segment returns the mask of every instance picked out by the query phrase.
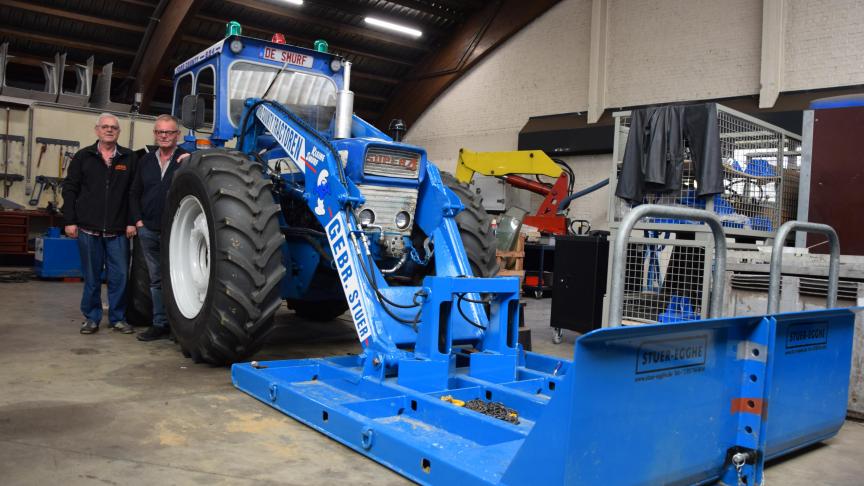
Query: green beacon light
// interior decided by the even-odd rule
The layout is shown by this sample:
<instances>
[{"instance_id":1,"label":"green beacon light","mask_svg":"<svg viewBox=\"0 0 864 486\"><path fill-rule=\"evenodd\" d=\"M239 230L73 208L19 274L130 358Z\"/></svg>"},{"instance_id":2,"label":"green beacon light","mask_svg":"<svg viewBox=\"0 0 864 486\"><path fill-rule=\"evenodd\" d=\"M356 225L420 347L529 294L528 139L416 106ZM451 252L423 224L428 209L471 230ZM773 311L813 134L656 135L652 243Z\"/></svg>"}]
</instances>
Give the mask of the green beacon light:
<instances>
[{"instance_id":1,"label":"green beacon light","mask_svg":"<svg viewBox=\"0 0 864 486\"><path fill-rule=\"evenodd\" d=\"M242 27L240 23L236 21L230 21L226 26L226 38L234 35L238 35L238 36L242 34Z\"/></svg>"},{"instance_id":2,"label":"green beacon light","mask_svg":"<svg viewBox=\"0 0 864 486\"><path fill-rule=\"evenodd\" d=\"M329 46L326 40L320 39L314 41L314 49L319 52L326 53L328 52Z\"/></svg>"}]
</instances>

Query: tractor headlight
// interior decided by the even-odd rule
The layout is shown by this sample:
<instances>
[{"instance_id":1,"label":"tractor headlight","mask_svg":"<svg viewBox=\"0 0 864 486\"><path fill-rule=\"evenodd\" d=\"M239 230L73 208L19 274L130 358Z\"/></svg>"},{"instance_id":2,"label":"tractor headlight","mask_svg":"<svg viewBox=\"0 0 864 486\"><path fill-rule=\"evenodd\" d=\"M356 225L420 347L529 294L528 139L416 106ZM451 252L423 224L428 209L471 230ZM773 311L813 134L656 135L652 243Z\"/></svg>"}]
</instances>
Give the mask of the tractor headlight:
<instances>
[{"instance_id":1,"label":"tractor headlight","mask_svg":"<svg viewBox=\"0 0 864 486\"><path fill-rule=\"evenodd\" d=\"M244 47L242 41L238 39L235 39L230 42L229 47L230 51L235 54L235 55L240 53Z\"/></svg>"},{"instance_id":2,"label":"tractor headlight","mask_svg":"<svg viewBox=\"0 0 864 486\"><path fill-rule=\"evenodd\" d=\"M375 213L370 209L364 209L359 213L359 218L361 226L367 226L374 223L375 219Z\"/></svg>"},{"instance_id":3,"label":"tractor headlight","mask_svg":"<svg viewBox=\"0 0 864 486\"><path fill-rule=\"evenodd\" d=\"M330 63L330 67L333 72L338 72L342 67L342 60L338 58L334 58Z\"/></svg>"},{"instance_id":4,"label":"tractor headlight","mask_svg":"<svg viewBox=\"0 0 864 486\"><path fill-rule=\"evenodd\" d=\"M398 229L403 230L408 228L411 221L411 217L408 212L401 211L395 215L395 224Z\"/></svg>"}]
</instances>

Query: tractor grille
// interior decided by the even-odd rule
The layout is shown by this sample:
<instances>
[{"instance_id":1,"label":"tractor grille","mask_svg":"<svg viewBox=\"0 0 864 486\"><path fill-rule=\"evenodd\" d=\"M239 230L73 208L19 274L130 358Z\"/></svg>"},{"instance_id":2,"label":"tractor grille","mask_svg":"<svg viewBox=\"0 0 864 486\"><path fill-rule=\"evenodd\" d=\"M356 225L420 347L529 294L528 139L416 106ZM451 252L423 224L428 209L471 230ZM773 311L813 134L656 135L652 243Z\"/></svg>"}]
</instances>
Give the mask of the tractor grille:
<instances>
[{"instance_id":1,"label":"tractor grille","mask_svg":"<svg viewBox=\"0 0 864 486\"><path fill-rule=\"evenodd\" d=\"M390 177L409 178L418 179L421 154L414 152L373 147L367 150L364 161L364 172L367 174Z\"/></svg>"},{"instance_id":2,"label":"tractor grille","mask_svg":"<svg viewBox=\"0 0 864 486\"><path fill-rule=\"evenodd\" d=\"M374 225L380 225L386 231L410 233L413 226L417 199L417 189L386 186L358 185L360 190L366 201L359 210L370 209L375 213ZM405 211L411 216L411 224L404 230L397 229L395 222L395 215L401 211Z\"/></svg>"}]
</instances>

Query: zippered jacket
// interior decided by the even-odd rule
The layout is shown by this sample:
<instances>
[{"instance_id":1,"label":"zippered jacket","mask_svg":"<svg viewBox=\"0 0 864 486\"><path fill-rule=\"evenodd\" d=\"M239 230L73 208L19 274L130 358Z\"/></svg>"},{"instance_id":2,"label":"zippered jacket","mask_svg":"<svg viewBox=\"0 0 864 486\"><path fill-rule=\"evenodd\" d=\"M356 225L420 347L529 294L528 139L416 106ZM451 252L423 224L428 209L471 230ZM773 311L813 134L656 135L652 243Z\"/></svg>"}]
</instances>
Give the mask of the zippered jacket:
<instances>
[{"instance_id":1,"label":"zippered jacket","mask_svg":"<svg viewBox=\"0 0 864 486\"><path fill-rule=\"evenodd\" d=\"M86 230L111 233L124 233L127 225L133 225L129 211L129 192L135 175L136 163L134 153L128 149L117 145L116 155L111 159L110 167L103 160L98 148L98 142L77 152L70 163L67 176L63 184L62 196L64 201L63 212L66 225L76 225Z\"/></svg>"},{"instance_id":2,"label":"zippered jacket","mask_svg":"<svg viewBox=\"0 0 864 486\"><path fill-rule=\"evenodd\" d=\"M135 179L130 192L130 213L133 221L141 220L148 229L159 232L161 228L162 215L174 172L178 169L181 163L176 160L188 151L178 147L173 154L163 176L158 156L159 148L144 155L138 161Z\"/></svg>"}]
</instances>

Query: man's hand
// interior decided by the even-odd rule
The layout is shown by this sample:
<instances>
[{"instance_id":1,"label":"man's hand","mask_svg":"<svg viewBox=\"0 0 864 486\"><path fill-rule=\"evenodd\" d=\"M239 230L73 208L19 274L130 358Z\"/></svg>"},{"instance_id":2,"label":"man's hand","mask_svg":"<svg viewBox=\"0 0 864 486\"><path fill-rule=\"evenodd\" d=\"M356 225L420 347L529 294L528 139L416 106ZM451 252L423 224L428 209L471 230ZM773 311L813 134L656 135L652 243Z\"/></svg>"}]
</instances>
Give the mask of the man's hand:
<instances>
[{"instance_id":1,"label":"man's hand","mask_svg":"<svg viewBox=\"0 0 864 486\"><path fill-rule=\"evenodd\" d=\"M67 225L64 229L66 235L71 238L77 238L78 236L78 229L77 225Z\"/></svg>"},{"instance_id":2,"label":"man's hand","mask_svg":"<svg viewBox=\"0 0 864 486\"><path fill-rule=\"evenodd\" d=\"M135 226L130 225L126 227L126 237L130 239L137 235L137 231L136 226Z\"/></svg>"},{"instance_id":3,"label":"man's hand","mask_svg":"<svg viewBox=\"0 0 864 486\"><path fill-rule=\"evenodd\" d=\"M184 154L180 154L182 155L178 156L177 161L179 163L181 162L190 156L189 152Z\"/></svg>"}]
</instances>

